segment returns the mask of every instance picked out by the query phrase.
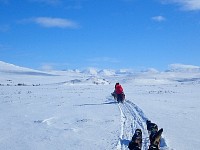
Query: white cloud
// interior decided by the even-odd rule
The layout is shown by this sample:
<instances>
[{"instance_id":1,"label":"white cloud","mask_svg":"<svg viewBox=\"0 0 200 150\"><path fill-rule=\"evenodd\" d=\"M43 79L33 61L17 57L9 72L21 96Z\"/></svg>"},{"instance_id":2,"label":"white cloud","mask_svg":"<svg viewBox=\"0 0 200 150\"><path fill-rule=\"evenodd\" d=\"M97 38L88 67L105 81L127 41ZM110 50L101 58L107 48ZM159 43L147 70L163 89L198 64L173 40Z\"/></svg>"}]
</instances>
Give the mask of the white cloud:
<instances>
[{"instance_id":1,"label":"white cloud","mask_svg":"<svg viewBox=\"0 0 200 150\"><path fill-rule=\"evenodd\" d=\"M71 64L65 63L42 63L40 67L39 66L39 70L49 71L54 70L58 70L56 69L61 70L65 69Z\"/></svg>"},{"instance_id":2,"label":"white cloud","mask_svg":"<svg viewBox=\"0 0 200 150\"><path fill-rule=\"evenodd\" d=\"M192 10L190 11L195 10L200 10L200 0L161 0L162 2L169 3L175 3L179 5L185 10Z\"/></svg>"},{"instance_id":3,"label":"white cloud","mask_svg":"<svg viewBox=\"0 0 200 150\"><path fill-rule=\"evenodd\" d=\"M39 68L40 70L49 71L53 70L54 67L53 66L48 64L45 64L43 65Z\"/></svg>"},{"instance_id":4,"label":"white cloud","mask_svg":"<svg viewBox=\"0 0 200 150\"><path fill-rule=\"evenodd\" d=\"M50 27L48 28L52 27L65 28L77 28L79 27L77 23L73 21L66 19L59 18L43 17L39 17L37 18L31 19L31 21L35 22L35 23L44 27Z\"/></svg>"},{"instance_id":5,"label":"white cloud","mask_svg":"<svg viewBox=\"0 0 200 150\"><path fill-rule=\"evenodd\" d=\"M151 18L153 20L157 22L161 22L166 20L166 18L162 16L155 16Z\"/></svg>"}]
</instances>

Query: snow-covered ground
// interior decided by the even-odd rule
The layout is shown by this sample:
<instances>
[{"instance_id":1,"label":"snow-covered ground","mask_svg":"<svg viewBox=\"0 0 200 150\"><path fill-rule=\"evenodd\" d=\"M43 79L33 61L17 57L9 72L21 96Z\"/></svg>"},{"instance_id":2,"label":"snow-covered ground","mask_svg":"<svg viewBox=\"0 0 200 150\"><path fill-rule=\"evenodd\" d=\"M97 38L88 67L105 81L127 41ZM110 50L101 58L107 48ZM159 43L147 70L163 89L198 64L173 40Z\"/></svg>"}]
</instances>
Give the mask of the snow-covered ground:
<instances>
[{"instance_id":1,"label":"snow-covered ground","mask_svg":"<svg viewBox=\"0 0 200 150\"><path fill-rule=\"evenodd\" d=\"M135 73L110 70L100 70L90 69L83 71L60 71L42 72L5 63L0 61L0 150L95 150L126 150L129 142L136 128L142 129L143 133L143 150L147 150L149 142L145 122L148 118L158 124L159 128L164 128L161 144L161 149L180 150L198 150L200 147L199 131L200 123L199 119L200 113L200 105L199 101L200 95L200 71L199 67L186 65L173 64L167 72L160 72L153 69ZM109 94L114 90L115 82L120 82L124 88L126 96L126 102L123 104L117 104Z\"/></svg>"}]
</instances>

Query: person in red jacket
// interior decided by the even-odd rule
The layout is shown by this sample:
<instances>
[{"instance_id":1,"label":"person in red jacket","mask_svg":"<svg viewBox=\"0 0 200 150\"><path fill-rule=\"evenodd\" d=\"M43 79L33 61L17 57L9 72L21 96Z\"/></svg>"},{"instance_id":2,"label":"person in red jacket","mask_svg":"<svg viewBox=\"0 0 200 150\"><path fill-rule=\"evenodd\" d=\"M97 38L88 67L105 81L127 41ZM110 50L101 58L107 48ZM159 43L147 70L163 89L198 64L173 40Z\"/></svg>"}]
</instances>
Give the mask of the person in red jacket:
<instances>
[{"instance_id":1,"label":"person in red jacket","mask_svg":"<svg viewBox=\"0 0 200 150\"><path fill-rule=\"evenodd\" d=\"M125 94L124 94L122 86L118 83L115 84L115 89L113 93L112 92L112 97L113 95L114 99L118 99L118 97L121 97L122 101L125 99Z\"/></svg>"},{"instance_id":2,"label":"person in red jacket","mask_svg":"<svg viewBox=\"0 0 200 150\"><path fill-rule=\"evenodd\" d=\"M118 94L122 94L123 93L123 89L121 85L118 83L116 83L115 88L115 93Z\"/></svg>"}]
</instances>

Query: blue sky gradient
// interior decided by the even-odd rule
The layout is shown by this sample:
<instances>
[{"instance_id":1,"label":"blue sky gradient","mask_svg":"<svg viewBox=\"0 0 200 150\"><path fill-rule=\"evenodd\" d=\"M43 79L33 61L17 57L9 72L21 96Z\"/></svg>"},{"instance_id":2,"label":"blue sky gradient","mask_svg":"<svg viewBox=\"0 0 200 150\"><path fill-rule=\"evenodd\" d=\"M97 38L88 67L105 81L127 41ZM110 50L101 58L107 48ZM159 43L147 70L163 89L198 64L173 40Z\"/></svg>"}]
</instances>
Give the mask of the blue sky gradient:
<instances>
[{"instance_id":1,"label":"blue sky gradient","mask_svg":"<svg viewBox=\"0 0 200 150\"><path fill-rule=\"evenodd\" d=\"M169 64L177 63L195 65L200 66L200 1L190 0L96 0L4 0L0 0L0 60L22 66L37 69L43 69L47 68L58 69L68 69L92 67L117 69L122 68L142 69L147 68L166 69Z\"/></svg>"}]
</instances>

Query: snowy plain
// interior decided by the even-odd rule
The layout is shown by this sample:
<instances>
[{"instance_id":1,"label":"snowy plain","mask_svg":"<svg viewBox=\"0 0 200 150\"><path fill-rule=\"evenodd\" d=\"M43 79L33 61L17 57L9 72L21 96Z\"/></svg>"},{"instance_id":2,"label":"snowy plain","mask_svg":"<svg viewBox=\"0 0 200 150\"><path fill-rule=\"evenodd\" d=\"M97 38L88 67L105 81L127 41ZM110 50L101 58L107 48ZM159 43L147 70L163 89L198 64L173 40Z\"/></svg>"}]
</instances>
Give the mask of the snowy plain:
<instances>
[{"instance_id":1,"label":"snowy plain","mask_svg":"<svg viewBox=\"0 0 200 150\"><path fill-rule=\"evenodd\" d=\"M20 67L0 61L0 145L0 150L95 150L126 150L129 142L136 128L142 129L143 133L143 150L147 150L149 142L145 121L148 119L157 124L159 128L165 129L162 136L161 147L162 150L198 150L200 147L200 133L198 129L200 126L199 115L200 117L200 66L180 65L181 64L171 65L169 70L162 72L152 69L146 71L138 72L107 70L100 70L90 69L83 71L73 70L44 72L26 68ZM120 82L124 89L126 96L126 100L124 104L117 104L110 94L114 89L115 82Z\"/></svg>"}]
</instances>

